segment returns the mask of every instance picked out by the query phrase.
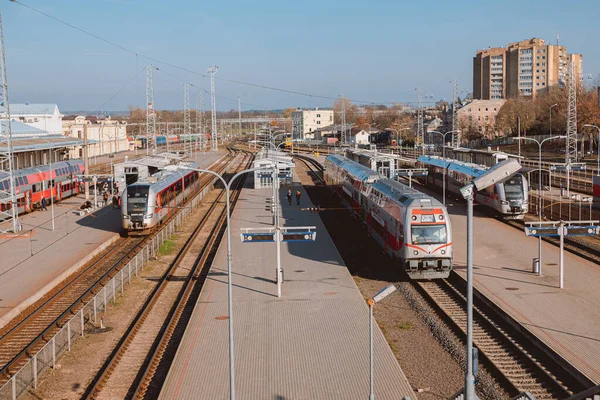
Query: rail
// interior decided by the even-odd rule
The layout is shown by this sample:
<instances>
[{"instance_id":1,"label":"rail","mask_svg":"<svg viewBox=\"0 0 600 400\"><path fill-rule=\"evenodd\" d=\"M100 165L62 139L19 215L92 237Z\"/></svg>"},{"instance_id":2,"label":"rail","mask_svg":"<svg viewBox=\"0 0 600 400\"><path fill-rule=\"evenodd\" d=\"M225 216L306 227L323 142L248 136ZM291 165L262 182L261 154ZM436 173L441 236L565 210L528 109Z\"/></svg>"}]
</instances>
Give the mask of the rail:
<instances>
[{"instance_id":1,"label":"rail","mask_svg":"<svg viewBox=\"0 0 600 400\"><path fill-rule=\"evenodd\" d=\"M51 367L55 367L57 358L65 351L70 349L72 341L84 336L85 324L91 321L97 323L97 311L105 310L110 300L114 301L120 288L122 293L125 282L131 283L132 269L136 277L140 270L157 251L161 244L171 236L183 221L202 200L205 194L216 180L211 178L206 186L197 193L162 229L158 230L148 243L101 288L95 295L92 290L104 279L108 277L109 273L114 272L114 268L109 269L93 286L54 321L10 362L3 367L2 373L11 375L7 382L0 388L0 399L15 399L31 387L37 387L39 374ZM59 331L52 336L40 350L34 352L33 346L47 335L56 326L60 327ZM26 363L13 374L9 369L26 355L30 356ZM93 293L94 297L81 307L82 300ZM61 321L70 314L75 315L65 322ZM75 311L76 307L81 309Z\"/></svg>"}]
</instances>

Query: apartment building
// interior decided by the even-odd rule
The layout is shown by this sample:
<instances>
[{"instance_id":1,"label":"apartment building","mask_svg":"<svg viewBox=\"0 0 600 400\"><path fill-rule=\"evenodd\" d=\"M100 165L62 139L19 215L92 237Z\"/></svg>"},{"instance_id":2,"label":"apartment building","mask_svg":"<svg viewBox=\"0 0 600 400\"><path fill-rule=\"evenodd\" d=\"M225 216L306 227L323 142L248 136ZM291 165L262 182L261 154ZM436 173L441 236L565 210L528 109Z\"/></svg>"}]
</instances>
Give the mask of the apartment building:
<instances>
[{"instance_id":1,"label":"apartment building","mask_svg":"<svg viewBox=\"0 0 600 400\"><path fill-rule=\"evenodd\" d=\"M509 43L506 48L500 47L477 51L476 55L473 60L473 95L475 99L490 100L523 96L532 98L551 87L566 85L568 74L568 64L572 59L575 63L576 80L582 76L583 68L583 56L579 54L568 54L565 46L546 44L543 39L533 38L519 42Z\"/></svg>"},{"instance_id":2,"label":"apartment building","mask_svg":"<svg viewBox=\"0 0 600 400\"><path fill-rule=\"evenodd\" d=\"M326 126L334 124L334 110L320 110L317 108L314 110L297 110L292 112L292 130L294 139L314 139L314 131L318 130Z\"/></svg>"},{"instance_id":3,"label":"apartment building","mask_svg":"<svg viewBox=\"0 0 600 400\"><path fill-rule=\"evenodd\" d=\"M474 100L466 105L457 110L457 116L461 130L465 131L470 127L474 127L487 138L491 138L495 135L496 131L495 123L497 114L506 101L505 99L496 99L494 100Z\"/></svg>"}]
</instances>

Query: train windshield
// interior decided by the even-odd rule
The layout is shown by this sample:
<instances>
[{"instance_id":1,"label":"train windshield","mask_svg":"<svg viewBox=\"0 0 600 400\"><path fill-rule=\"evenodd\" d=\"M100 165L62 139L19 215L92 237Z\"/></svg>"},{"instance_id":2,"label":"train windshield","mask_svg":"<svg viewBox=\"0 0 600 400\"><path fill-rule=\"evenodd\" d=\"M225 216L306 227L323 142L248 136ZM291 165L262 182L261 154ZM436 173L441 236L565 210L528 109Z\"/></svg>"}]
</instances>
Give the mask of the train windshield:
<instances>
[{"instance_id":1,"label":"train windshield","mask_svg":"<svg viewBox=\"0 0 600 400\"><path fill-rule=\"evenodd\" d=\"M521 201L524 199L523 186L523 177L520 175L516 175L504 182L504 188L506 200Z\"/></svg>"},{"instance_id":2,"label":"train windshield","mask_svg":"<svg viewBox=\"0 0 600 400\"><path fill-rule=\"evenodd\" d=\"M445 244L447 240L446 233L446 225L425 225L421 226L417 225L413 225L411 228L411 236L413 244Z\"/></svg>"},{"instance_id":3,"label":"train windshield","mask_svg":"<svg viewBox=\"0 0 600 400\"><path fill-rule=\"evenodd\" d=\"M145 213L147 209L147 203L149 190L149 186L141 186L135 185L127 187L127 209L128 213Z\"/></svg>"}]
</instances>

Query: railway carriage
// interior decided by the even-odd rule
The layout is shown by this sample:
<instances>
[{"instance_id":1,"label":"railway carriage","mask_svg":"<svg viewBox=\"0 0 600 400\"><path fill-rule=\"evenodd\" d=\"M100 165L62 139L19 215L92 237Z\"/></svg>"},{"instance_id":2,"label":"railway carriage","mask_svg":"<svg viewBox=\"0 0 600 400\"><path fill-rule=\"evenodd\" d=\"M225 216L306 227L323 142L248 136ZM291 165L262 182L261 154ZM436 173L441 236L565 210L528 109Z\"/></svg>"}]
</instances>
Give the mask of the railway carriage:
<instances>
[{"instance_id":1,"label":"railway carriage","mask_svg":"<svg viewBox=\"0 0 600 400\"><path fill-rule=\"evenodd\" d=\"M528 183L526 178L522 173L517 173L481 191L476 192L475 201L496 213L507 219L523 219L528 210ZM453 160L445 160L436 156L419 156L418 161L426 166L429 171L426 181L428 185L439 188L443 187L443 170L447 168L447 177L446 186L447 190L462 197L459 189L468 184L476 177L484 173L489 167Z\"/></svg>"},{"instance_id":2,"label":"railway carriage","mask_svg":"<svg viewBox=\"0 0 600 400\"><path fill-rule=\"evenodd\" d=\"M136 182L127 186L121 196L121 203L122 225L128 232L138 234L148 234L151 229L160 224L183 202L199 189L199 173L189 168L197 168L196 163L190 163L187 168L183 166L170 166L154 175Z\"/></svg>"},{"instance_id":3,"label":"railway carriage","mask_svg":"<svg viewBox=\"0 0 600 400\"><path fill-rule=\"evenodd\" d=\"M42 198L46 198L49 204L51 199L56 202L79 193L79 183L78 176L84 174L84 168L83 161L79 160L61 161L53 163L51 168L47 165L17 170L14 173L15 194L19 197L17 201L17 209L19 214L30 212L41 206ZM0 173L0 198L5 198L9 197L10 189L10 181L8 173ZM0 202L0 210L5 211L10 210L11 205Z\"/></svg>"},{"instance_id":4,"label":"railway carriage","mask_svg":"<svg viewBox=\"0 0 600 400\"><path fill-rule=\"evenodd\" d=\"M356 212L362 217L363 221L368 227L369 232L388 254L395 258L411 279L435 279L448 277L452 267L452 246L450 224L446 208L436 200L405 185L387 178L355 162L337 155L329 155L325 162L325 179L328 186L333 190Z\"/></svg>"}]
</instances>

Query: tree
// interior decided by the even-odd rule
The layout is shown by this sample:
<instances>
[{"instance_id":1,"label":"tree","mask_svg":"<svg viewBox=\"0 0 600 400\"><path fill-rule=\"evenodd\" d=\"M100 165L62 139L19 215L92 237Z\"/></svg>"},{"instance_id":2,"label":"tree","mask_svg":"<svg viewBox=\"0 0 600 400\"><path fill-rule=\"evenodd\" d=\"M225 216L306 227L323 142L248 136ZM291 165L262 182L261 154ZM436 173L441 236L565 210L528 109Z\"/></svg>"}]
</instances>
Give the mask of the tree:
<instances>
[{"instance_id":1,"label":"tree","mask_svg":"<svg viewBox=\"0 0 600 400\"><path fill-rule=\"evenodd\" d=\"M283 110L283 117L286 118L291 118L292 116L292 112L296 110L292 107L291 107Z\"/></svg>"},{"instance_id":2,"label":"tree","mask_svg":"<svg viewBox=\"0 0 600 400\"><path fill-rule=\"evenodd\" d=\"M496 117L496 128L501 131L514 135L517 131L518 120L520 119L520 126L521 130L526 132L529 129L536 123L537 115L538 115L537 108L531 101L519 98L515 99L509 99L500 109Z\"/></svg>"},{"instance_id":3,"label":"tree","mask_svg":"<svg viewBox=\"0 0 600 400\"><path fill-rule=\"evenodd\" d=\"M342 110L342 103L345 107L345 120L347 124L354 124L358 116L358 109L349 99L341 97L341 98L335 101L333 105L334 115L334 122L337 124L341 124L342 120L341 118Z\"/></svg>"}]
</instances>

